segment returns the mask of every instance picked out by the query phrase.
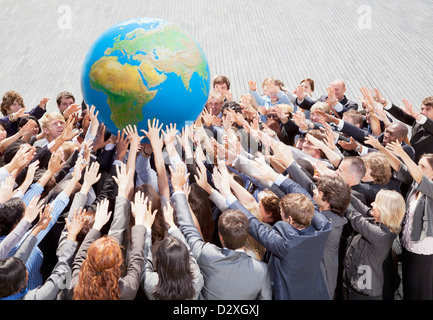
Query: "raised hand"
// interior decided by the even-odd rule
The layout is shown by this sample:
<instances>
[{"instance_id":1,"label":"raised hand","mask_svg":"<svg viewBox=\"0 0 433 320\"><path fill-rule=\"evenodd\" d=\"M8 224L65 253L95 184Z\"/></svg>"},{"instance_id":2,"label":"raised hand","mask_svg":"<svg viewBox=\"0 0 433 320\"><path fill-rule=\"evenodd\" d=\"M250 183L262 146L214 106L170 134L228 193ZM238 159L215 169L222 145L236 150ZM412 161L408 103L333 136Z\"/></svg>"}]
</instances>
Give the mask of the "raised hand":
<instances>
[{"instance_id":1,"label":"raised hand","mask_svg":"<svg viewBox=\"0 0 433 320\"><path fill-rule=\"evenodd\" d=\"M50 99L46 97L45 97L41 99L39 105L39 107L45 110L46 109L46 105L47 103Z\"/></svg>"},{"instance_id":2,"label":"raised hand","mask_svg":"<svg viewBox=\"0 0 433 320\"><path fill-rule=\"evenodd\" d=\"M176 225L174 221L174 210L170 203L166 203L168 204L163 208L164 219L169 226L171 229L171 227L175 227Z\"/></svg>"},{"instance_id":3,"label":"raised hand","mask_svg":"<svg viewBox=\"0 0 433 320\"><path fill-rule=\"evenodd\" d=\"M42 213L40 213L38 222L33 229L31 233L32 234L36 236L38 235L38 233L47 228L51 220L52 219L51 214L54 208L49 204L47 204L44 209Z\"/></svg>"},{"instance_id":4,"label":"raised hand","mask_svg":"<svg viewBox=\"0 0 433 320\"><path fill-rule=\"evenodd\" d=\"M343 149L348 150L355 150L358 144L357 143L355 139L352 138L354 137L350 137L350 142L348 142L340 140L338 143Z\"/></svg>"},{"instance_id":5,"label":"raised hand","mask_svg":"<svg viewBox=\"0 0 433 320\"><path fill-rule=\"evenodd\" d=\"M79 104L72 104L63 112L63 116L65 119L69 119L70 116L74 114L75 114L80 111L81 107Z\"/></svg>"},{"instance_id":6,"label":"raised hand","mask_svg":"<svg viewBox=\"0 0 433 320\"><path fill-rule=\"evenodd\" d=\"M125 130L124 131L123 129L121 134L119 130L117 135L116 150L116 160L118 160L122 161L126 154L130 143L130 139Z\"/></svg>"},{"instance_id":7,"label":"raised hand","mask_svg":"<svg viewBox=\"0 0 433 320\"><path fill-rule=\"evenodd\" d=\"M150 229L152 226L155 219L157 213L157 209L152 212L152 205L151 201L148 201L148 197L145 197L141 191L135 192L134 202L131 202L131 210L133 215L135 219L135 225L143 225Z\"/></svg>"},{"instance_id":8,"label":"raised hand","mask_svg":"<svg viewBox=\"0 0 433 320\"><path fill-rule=\"evenodd\" d=\"M37 196L34 196L26 207L24 214L23 220L25 220L29 222L29 223L33 223L37 216L42 212L42 208L44 207L44 201L39 202L40 196L41 195Z\"/></svg>"},{"instance_id":9,"label":"raised hand","mask_svg":"<svg viewBox=\"0 0 433 320\"><path fill-rule=\"evenodd\" d=\"M404 107L400 107L404 112L410 115L415 118L417 118L419 115L419 113L415 111L412 104L407 100L403 99Z\"/></svg>"},{"instance_id":10,"label":"raised hand","mask_svg":"<svg viewBox=\"0 0 433 320\"><path fill-rule=\"evenodd\" d=\"M1 182L0 187L0 203L3 203L12 198L13 194L13 190L15 182L15 178L12 176L8 176L6 179Z\"/></svg>"},{"instance_id":11,"label":"raised hand","mask_svg":"<svg viewBox=\"0 0 433 320\"><path fill-rule=\"evenodd\" d=\"M300 86L297 86L294 92L296 94L298 101L303 101L303 100L307 95L307 93L305 91L303 86L299 85Z\"/></svg>"},{"instance_id":12,"label":"raised hand","mask_svg":"<svg viewBox=\"0 0 433 320\"><path fill-rule=\"evenodd\" d=\"M163 124L159 125L159 119L154 119L152 122L149 118L148 121L148 131L142 129L141 131L142 131L149 140L151 144L154 151L157 150L161 150L162 152L163 144L163 140L161 136L160 138L160 132L163 125Z\"/></svg>"},{"instance_id":13,"label":"raised hand","mask_svg":"<svg viewBox=\"0 0 433 320\"><path fill-rule=\"evenodd\" d=\"M117 184L118 186L118 195L119 197L128 198L129 193L133 187L133 183L131 183L133 180L133 172L130 168L128 171L126 166L123 162L120 167L116 165L116 170L117 176L113 176L113 178Z\"/></svg>"},{"instance_id":14,"label":"raised hand","mask_svg":"<svg viewBox=\"0 0 433 320\"><path fill-rule=\"evenodd\" d=\"M174 124L170 123L170 126L166 125L166 129L167 130L163 131L164 142L166 145L173 144L176 138L175 138L177 134L176 124Z\"/></svg>"},{"instance_id":15,"label":"raised hand","mask_svg":"<svg viewBox=\"0 0 433 320\"><path fill-rule=\"evenodd\" d=\"M182 163L177 163L175 173L170 165L169 168L171 175L171 181L174 192L178 191L182 191L183 186L187 181L190 173L186 174L185 167L186 166Z\"/></svg>"},{"instance_id":16,"label":"raised hand","mask_svg":"<svg viewBox=\"0 0 433 320\"><path fill-rule=\"evenodd\" d=\"M109 202L107 198L105 198L97 204L97 206L95 214L95 219L94 223L93 228L100 231L103 226L108 222L111 216L111 212L112 211L108 212Z\"/></svg>"},{"instance_id":17,"label":"raised hand","mask_svg":"<svg viewBox=\"0 0 433 320\"><path fill-rule=\"evenodd\" d=\"M398 157L402 158L403 157L407 154L406 153L402 147L400 141L396 140L397 141L387 143L386 147L384 147Z\"/></svg>"},{"instance_id":18,"label":"raised hand","mask_svg":"<svg viewBox=\"0 0 433 320\"><path fill-rule=\"evenodd\" d=\"M80 209L75 209L71 220L70 222L68 218L65 219L65 226L68 232L67 240L76 241L76 238L79 233L83 227L86 220L86 209L83 210L83 208L78 208Z\"/></svg>"},{"instance_id":19,"label":"raised hand","mask_svg":"<svg viewBox=\"0 0 433 320\"><path fill-rule=\"evenodd\" d=\"M371 135L370 135L366 137L364 141L365 143L370 145L374 148L378 150L379 150L385 147L380 143L378 139L377 139Z\"/></svg>"},{"instance_id":20,"label":"raised hand","mask_svg":"<svg viewBox=\"0 0 433 320\"><path fill-rule=\"evenodd\" d=\"M99 173L100 164L96 161L89 166L86 166L83 184L85 184L91 186L97 182L98 182L101 177L101 173Z\"/></svg>"},{"instance_id":21,"label":"raised hand","mask_svg":"<svg viewBox=\"0 0 433 320\"><path fill-rule=\"evenodd\" d=\"M49 161L47 170L53 175L54 175L60 171L66 163L63 161L63 157L64 155L62 150L60 149L52 153L51 157Z\"/></svg>"},{"instance_id":22,"label":"raised hand","mask_svg":"<svg viewBox=\"0 0 433 320\"><path fill-rule=\"evenodd\" d=\"M251 91L255 91L257 90L257 86L255 81L249 80L248 83L250 92Z\"/></svg>"}]
</instances>

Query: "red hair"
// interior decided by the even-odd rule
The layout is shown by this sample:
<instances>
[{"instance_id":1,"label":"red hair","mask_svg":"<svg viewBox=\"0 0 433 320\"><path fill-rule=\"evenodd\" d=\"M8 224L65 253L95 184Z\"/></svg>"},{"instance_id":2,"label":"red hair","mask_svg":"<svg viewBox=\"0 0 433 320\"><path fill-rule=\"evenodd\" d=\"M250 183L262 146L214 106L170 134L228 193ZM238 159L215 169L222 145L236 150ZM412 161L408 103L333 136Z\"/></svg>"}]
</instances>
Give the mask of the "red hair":
<instances>
[{"instance_id":1,"label":"red hair","mask_svg":"<svg viewBox=\"0 0 433 320\"><path fill-rule=\"evenodd\" d=\"M82 265L77 285L74 291L73 300L119 300L121 294L119 285L119 281L121 274L121 267L123 264L123 257L121 249L117 242L113 238L107 237L102 237L91 244L88 250L87 256Z\"/></svg>"}]
</instances>

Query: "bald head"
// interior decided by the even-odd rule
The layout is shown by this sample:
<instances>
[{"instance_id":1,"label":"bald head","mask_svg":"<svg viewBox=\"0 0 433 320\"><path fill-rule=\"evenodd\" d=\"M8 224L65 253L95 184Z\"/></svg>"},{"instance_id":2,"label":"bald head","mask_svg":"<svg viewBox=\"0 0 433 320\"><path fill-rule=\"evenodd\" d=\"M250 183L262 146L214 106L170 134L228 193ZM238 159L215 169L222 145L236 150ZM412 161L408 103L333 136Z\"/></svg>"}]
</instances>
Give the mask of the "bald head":
<instances>
[{"instance_id":1,"label":"bald head","mask_svg":"<svg viewBox=\"0 0 433 320\"><path fill-rule=\"evenodd\" d=\"M404 124L400 122L396 122L387 127L385 130L383 138L383 144L385 145L388 143L393 142L397 140L401 142L402 141L407 137L408 131L408 127Z\"/></svg>"},{"instance_id":2,"label":"bald head","mask_svg":"<svg viewBox=\"0 0 433 320\"><path fill-rule=\"evenodd\" d=\"M331 87L335 90L335 95L338 101L340 101L344 97L346 89L345 83L344 81L340 79L336 79L331 83Z\"/></svg>"}]
</instances>

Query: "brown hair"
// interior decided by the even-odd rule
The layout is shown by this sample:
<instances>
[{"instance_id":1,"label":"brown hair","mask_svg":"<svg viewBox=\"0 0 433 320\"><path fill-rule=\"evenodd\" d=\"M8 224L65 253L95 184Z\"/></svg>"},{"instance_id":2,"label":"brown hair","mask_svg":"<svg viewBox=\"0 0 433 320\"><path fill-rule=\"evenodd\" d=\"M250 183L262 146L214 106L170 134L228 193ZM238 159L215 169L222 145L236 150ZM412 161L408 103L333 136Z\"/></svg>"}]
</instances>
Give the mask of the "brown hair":
<instances>
[{"instance_id":1,"label":"brown hair","mask_svg":"<svg viewBox=\"0 0 433 320\"><path fill-rule=\"evenodd\" d=\"M58 106L61 104L61 101L64 97L65 99L72 98L73 100L73 102L75 102L75 98L72 93L71 93L67 91L62 91L64 92L59 93L56 98L56 102Z\"/></svg>"},{"instance_id":2,"label":"brown hair","mask_svg":"<svg viewBox=\"0 0 433 320\"><path fill-rule=\"evenodd\" d=\"M423 154L420 158L420 159L425 158L431 168L433 169L433 153L425 153L427 154Z\"/></svg>"},{"instance_id":3,"label":"brown hair","mask_svg":"<svg viewBox=\"0 0 433 320\"><path fill-rule=\"evenodd\" d=\"M235 250L240 248L244 246L246 242L249 232L249 223L247 217L243 213L238 210L230 210L225 211L219 218L218 223L218 231L222 238L224 242L225 247L229 249Z\"/></svg>"},{"instance_id":4,"label":"brown hair","mask_svg":"<svg viewBox=\"0 0 433 320\"><path fill-rule=\"evenodd\" d=\"M344 116L352 118L355 125L358 124L359 124L361 127L364 121L364 117L359 111L355 110L350 110L343 113L343 118Z\"/></svg>"},{"instance_id":5,"label":"brown hair","mask_svg":"<svg viewBox=\"0 0 433 320\"><path fill-rule=\"evenodd\" d=\"M433 96L431 96L426 98L422 101L422 105L425 105L429 107L433 107Z\"/></svg>"},{"instance_id":6,"label":"brown hair","mask_svg":"<svg viewBox=\"0 0 433 320\"><path fill-rule=\"evenodd\" d=\"M203 239L206 242L212 242L214 236L214 232L215 224L213 219L212 214L209 197L206 191L200 187L197 183L194 182L190 185L191 189L188 198L188 202L192 211L196 217L200 226L200 229L202 233Z\"/></svg>"},{"instance_id":7,"label":"brown hair","mask_svg":"<svg viewBox=\"0 0 433 320\"><path fill-rule=\"evenodd\" d=\"M342 178L338 176L334 176L324 175L319 178L318 183L318 190L322 192L323 194L322 200L328 202L330 206L330 211L342 217L350 202L351 194L351 190L349 186Z\"/></svg>"},{"instance_id":8,"label":"brown hair","mask_svg":"<svg viewBox=\"0 0 433 320\"><path fill-rule=\"evenodd\" d=\"M119 282L121 276L123 261L123 257L121 249L117 242L113 238L107 237L102 237L91 244L87 252L87 256L82 265L79 275L78 283L74 291L73 300L119 300L121 293Z\"/></svg>"},{"instance_id":9,"label":"brown hair","mask_svg":"<svg viewBox=\"0 0 433 320\"><path fill-rule=\"evenodd\" d=\"M258 197L265 211L271 214L272 220L276 222L281 220L280 209L280 199L275 193L268 189L265 189L259 193Z\"/></svg>"},{"instance_id":10,"label":"brown hair","mask_svg":"<svg viewBox=\"0 0 433 320\"><path fill-rule=\"evenodd\" d=\"M302 84L304 82L308 82L310 84L311 90L313 93L315 88L314 85L314 80L310 78L307 78L303 80L299 83Z\"/></svg>"},{"instance_id":11,"label":"brown hair","mask_svg":"<svg viewBox=\"0 0 433 320\"><path fill-rule=\"evenodd\" d=\"M292 193L284 196L280 201L280 207L285 219L292 218L296 228L305 228L311 225L312 220L315 212L315 207L311 199L304 194L296 193Z\"/></svg>"},{"instance_id":12,"label":"brown hair","mask_svg":"<svg viewBox=\"0 0 433 320\"><path fill-rule=\"evenodd\" d=\"M10 90L3 95L2 104L1 102L0 110L4 116L7 116L10 107L16 100L20 105L21 103L22 108L25 108L24 102L22 96L18 93L12 90Z\"/></svg>"},{"instance_id":13,"label":"brown hair","mask_svg":"<svg viewBox=\"0 0 433 320\"><path fill-rule=\"evenodd\" d=\"M230 90L230 79L227 77L223 75L218 75L213 79L213 83L212 87L214 88L216 84L221 84L225 83L227 87L228 90Z\"/></svg>"},{"instance_id":14,"label":"brown hair","mask_svg":"<svg viewBox=\"0 0 433 320\"><path fill-rule=\"evenodd\" d=\"M392 175L391 167L385 156L381 153L377 151L371 152L361 157L367 167L371 169L371 175L374 180L373 184L385 185L389 182Z\"/></svg>"}]
</instances>

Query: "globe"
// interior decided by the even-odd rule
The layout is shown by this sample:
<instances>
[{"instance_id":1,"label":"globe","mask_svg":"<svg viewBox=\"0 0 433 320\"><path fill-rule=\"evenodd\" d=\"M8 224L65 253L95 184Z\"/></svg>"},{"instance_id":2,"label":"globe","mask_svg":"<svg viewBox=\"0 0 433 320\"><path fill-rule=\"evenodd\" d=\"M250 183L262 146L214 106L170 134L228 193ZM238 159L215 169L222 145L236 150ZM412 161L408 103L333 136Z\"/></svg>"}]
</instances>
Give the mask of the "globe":
<instances>
[{"instance_id":1,"label":"globe","mask_svg":"<svg viewBox=\"0 0 433 320\"><path fill-rule=\"evenodd\" d=\"M210 85L209 66L203 50L193 38L173 23L159 19L142 17L125 21L113 26L101 34L91 46L84 60L81 75L81 86L84 102L90 106L94 105L98 112L98 118L110 133L115 135L128 125L136 125L138 130L148 130L148 120L158 119L163 128L171 123L179 130L196 120L203 109L208 97Z\"/></svg>"}]
</instances>

